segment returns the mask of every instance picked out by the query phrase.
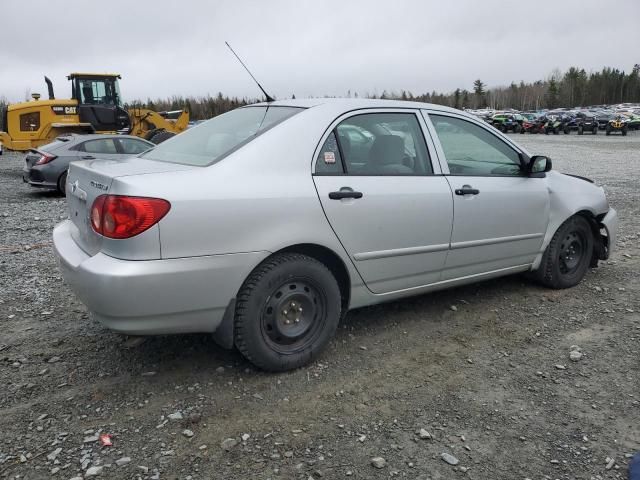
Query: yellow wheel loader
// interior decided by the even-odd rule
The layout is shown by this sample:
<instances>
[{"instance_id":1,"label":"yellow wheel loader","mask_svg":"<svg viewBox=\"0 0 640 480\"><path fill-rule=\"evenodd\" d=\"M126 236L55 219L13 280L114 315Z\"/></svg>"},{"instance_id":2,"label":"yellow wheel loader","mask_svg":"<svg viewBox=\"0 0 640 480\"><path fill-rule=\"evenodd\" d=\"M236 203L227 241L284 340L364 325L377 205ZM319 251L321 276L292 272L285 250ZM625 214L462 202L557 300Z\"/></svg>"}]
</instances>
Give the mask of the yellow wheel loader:
<instances>
[{"instance_id":1,"label":"yellow wheel loader","mask_svg":"<svg viewBox=\"0 0 640 480\"><path fill-rule=\"evenodd\" d=\"M123 107L118 82L121 76L117 74L73 73L66 77L72 82L72 92L71 99L55 99L52 81L46 77L49 100L40 100L40 94L32 94L34 100L10 105L2 112L4 131L0 131L0 153L3 147L12 150L25 151L50 142L60 135L71 133L126 133L138 136L157 143L185 130L189 122L189 113L185 110L169 112L157 112L147 109L134 107L127 111Z\"/></svg>"}]
</instances>

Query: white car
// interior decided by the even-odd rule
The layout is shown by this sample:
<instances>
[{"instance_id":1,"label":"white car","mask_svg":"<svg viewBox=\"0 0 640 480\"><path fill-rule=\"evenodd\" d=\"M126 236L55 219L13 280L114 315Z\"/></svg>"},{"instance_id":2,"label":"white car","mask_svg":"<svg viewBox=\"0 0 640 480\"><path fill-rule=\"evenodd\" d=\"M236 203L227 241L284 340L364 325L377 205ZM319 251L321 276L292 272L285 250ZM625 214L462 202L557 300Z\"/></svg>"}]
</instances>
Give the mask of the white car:
<instances>
[{"instance_id":1,"label":"white car","mask_svg":"<svg viewBox=\"0 0 640 480\"><path fill-rule=\"evenodd\" d=\"M597 261L608 257L615 243L617 218L602 189L588 180L555 172L548 157L534 156L475 116L451 108L412 102L354 99L283 100L240 108L207 121L132 159L71 162L67 180L69 218L53 231L54 246L66 280L96 318L113 331L139 335L193 332L212 333L222 346L236 346L251 362L267 370L285 370L305 364L321 352L347 310L504 275L528 272L549 288L564 288L576 285Z\"/></svg>"}]
</instances>

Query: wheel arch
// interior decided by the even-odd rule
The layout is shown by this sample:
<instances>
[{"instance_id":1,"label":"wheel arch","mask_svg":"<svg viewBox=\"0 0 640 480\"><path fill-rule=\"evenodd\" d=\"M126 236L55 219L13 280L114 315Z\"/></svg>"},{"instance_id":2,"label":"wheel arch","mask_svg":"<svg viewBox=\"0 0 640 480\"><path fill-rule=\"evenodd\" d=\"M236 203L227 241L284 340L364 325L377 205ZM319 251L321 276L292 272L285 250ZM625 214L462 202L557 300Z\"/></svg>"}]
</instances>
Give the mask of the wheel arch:
<instances>
[{"instance_id":1,"label":"wheel arch","mask_svg":"<svg viewBox=\"0 0 640 480\"><path fill-rule=\"evenodd\" d=\"M322 263L329 269L336 279L339 286L342 298L342 310L344 315L349 305L351 294L351 278L347 267L341 257L332 250L324 246L318 244L308 243L303 243L286 247L273 254L286 253L297 253L306 255L317 260Z\"/></svg>"},{"instance_id":2,"label":"wheel arch","mask_svg":"<svg viewBox=\"0 0 640 480\"><path fill-rule=\"evenodd\" d=\"M246 280L256 268L266 261L276 255L284 253L297 253L311 257L325 265L335 277L341 293L342 315L344 316L348 310L351 297L351 276L345 263L341 257L330 248L318 244L310 243L301 243L288 246L273 252L252 268L240 285L236 293L227 306L223 319L213 334L214 341L220 346L227 349L233 348L234 342L234 322L236 298Z\"/></svg>"}]
</instances>

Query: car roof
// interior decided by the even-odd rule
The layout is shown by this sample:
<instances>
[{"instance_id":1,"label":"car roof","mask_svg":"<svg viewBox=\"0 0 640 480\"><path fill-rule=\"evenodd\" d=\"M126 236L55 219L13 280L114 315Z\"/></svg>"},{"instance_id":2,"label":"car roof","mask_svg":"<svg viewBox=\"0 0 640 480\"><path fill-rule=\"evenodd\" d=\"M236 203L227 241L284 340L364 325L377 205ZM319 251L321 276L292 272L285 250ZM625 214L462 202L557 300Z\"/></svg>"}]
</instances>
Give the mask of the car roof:
<instances>
[{"instance_id":1,"label":"car roof","mask_svg":"<svg viewBox=\"0 0 640 480\"><path fill-rule=\"evenodd\" d=\"M300 99L278 100L271 102L263 102L250 105L247 107L260 106L280 106L310 108L322 106L330 106L334 108L341 108L347 111L364 108L399 108L422 109L431 109L461 114L465 113L461 110L439 105L421 102L399 100L379 99L345 98L332 98L314 98Z\"/></svg>"}]
</instances>

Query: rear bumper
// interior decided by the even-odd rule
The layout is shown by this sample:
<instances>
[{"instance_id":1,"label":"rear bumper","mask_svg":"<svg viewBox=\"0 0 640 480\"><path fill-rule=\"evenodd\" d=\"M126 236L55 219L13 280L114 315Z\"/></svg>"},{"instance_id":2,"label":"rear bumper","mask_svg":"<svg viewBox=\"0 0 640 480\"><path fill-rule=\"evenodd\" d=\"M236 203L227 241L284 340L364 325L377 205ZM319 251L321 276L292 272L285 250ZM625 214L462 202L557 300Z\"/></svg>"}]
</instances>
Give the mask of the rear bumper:
<instances>
[{"instance_id":1,"label":"rear bumper","mask_svg":"<svg viewBox=\"0 0 640 480\"><path fill-rule=\"evenodd\" d=\"M45 175L40 171L34 168L30 168L26 166L23 169L22 178L24 183L28 183L32 186L36 187L57 189L57 182L47 179Z\"/></svg>"},{"instance_id":2,"label":"rear bumper","mask_svg":"<svg viewBox=\"0 0 640 480\"><path fill-rule=\"evenodd\" d=\"M228 304L236 295L244 280L255 266L268 256L269 252L257 252L172 259L139 261L121 260L99 253L93 256L88 255L72 240L70 228L72 222L68 220L55 227L53 234L54 250L65 280L98 321L113 331L135 335L146 335L199 332L214 332L221 322Z\"/></svg>"}]
</instances>

